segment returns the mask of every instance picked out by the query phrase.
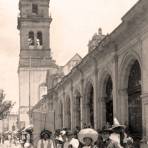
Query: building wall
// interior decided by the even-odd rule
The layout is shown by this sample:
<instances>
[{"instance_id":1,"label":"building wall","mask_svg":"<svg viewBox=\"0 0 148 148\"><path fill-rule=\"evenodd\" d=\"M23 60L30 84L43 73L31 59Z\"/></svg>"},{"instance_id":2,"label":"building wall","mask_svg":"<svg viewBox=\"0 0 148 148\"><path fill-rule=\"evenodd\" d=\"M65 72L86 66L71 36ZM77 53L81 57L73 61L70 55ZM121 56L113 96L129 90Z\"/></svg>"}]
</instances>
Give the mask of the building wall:
<instances>
[{"instance_id":1,"label":"building wall","mask_svg":"<svg viewBox=\"0 0 148 148\"><path fill-rule=\"evenodd\" d=\"M48 68L31 68L30 73L30 83L29 80L29 69L23 68L22 68L19 73L20 90L20 106L28 106L29 104L29 90L30 92L31 107L32 106L33 106L38 102L40 98L39 97L39 88L41 84L45 84L46 82L46 76ZM30 91L29 89L29 84L30 85Z\"/></svg>"},{"instance_id":2,"label":"building wall","mask_svg":"<svg viewBox=\"0 0 148 148\"><path fill-rule=\"evenodd\" d=\"M123 17L123 21L121 25L114 30L111 34L105 37L98 46L97 48L84 57L84 58L78 66L74 67L70 73L62 79L62 81L54 88L53 88L55 92L52 97L49 97L49 100L56 98L53 102L53 109L55 112L55 127L65 127L71 124L69 128L73 128L76 126L75 121L75 92L79 92L81 97L80 101L81 127L83 127L84 123L88 123L87 110L88 105L86 99L89 86L93 87L94 94L93 101L93 108L94 126L97 130L97 128L102 128L106 124L106 120L104 116L105 110L105 90L107 78L110 76L112 80L113 85L113 89L112 93L113 97L113 116L117 118L121 124L129 123L128 114L129 114L128 107L128 81L131 68L134 62L138 61L141 71L141 82L142 94L140 98L142 101L142 119L143 137L148 137L148 121L147 116L148 112L147 108L148 98L147 93L148 95L148 60L147 62L148 56L148 33L147 35L148 30L147 23L148 25L147 12L148 2L145 0L143 0L134 7L128 14ZM69 105L66 100L68 97L70 100L70 121L66 112ZM57 106L62 102L63 110L57 110ZM59 119L62 117L62 120Z\"/></svg>"},{"instance_id":3,"label":"building wall","mask_svg":"<svg viewBox=\"0 0 148 148\"><path fill-rule=\"evenodd\" d=\"M41 98L40 97L40 86L44 84L46 84L46 78L47 72L52 73L56 72L56 68L50 68L52 67L46 68L46 67L44 68L31 68L30 73L30 83L29 80L29 68L21 68L19 72L19 79L20 99L20 121L25 121L25 125L28 125L29 123L29 118L28 114L29 108L29 92L30 94L30 105L31 109ZM30 84L30 88L29 90L29 86ZM24 112L24 108L25 106L25 110Z\"/></svg>"},{"instance_id":4,"label":"building wall","mask_svg":"<svg viewBox=\"0 0 148 148\"><path fill-rule=\"evenodd\" d=\"M29 94L30 96L30 108L36 104L39 100L40 99L39 92L40 85L44 83L45 85L46 81L47 68L32 68L30 72L30 81L29 78L29 69L27 68L23 68L19 70L19 81L20 101L20 121L25 121L25 126L29 125L29 118L28 114L29 108ZM25 110L24 112L23 106L25 106ZM30 84L30 89L29 87Z\"/></svg>"},{"instance_id":5,"label":"building wall","mask_svg":"<svg viewBox=\"0 0 148 148\"><path fill-rule=\"evenodd\" d=\"M80 114L80 125L83 129L85 123L89 125L91 122L89 117L94 118L93 125L95 129L101 128L106 124L107 120L105 116L106 110L107 110L105 106L107 94L106 93L106 86L109 78L111 78L112 84L112 90L111 94L113 99L113 118L116 117L121 124L129 124L129 94L128 89L129 81L129 77L133 64L137 61L140 67L141 79L139 83L141 87L141 93L139 98L142 103L141 105L142 109L142 118L141 120L142 124L142 128L141 130L143 138L148 139L148 82L148 39L148 12L148 0L141 0L124 16L122 18L122 23L110 34L104 37L104 39L97 45L95 49L91 50L82 60L79 64L72 69L69 74L62 78L63 79L52 88L50 86L49 88L47 97L49 102L47 111L53 111L55 116L55 120L53 127L56 129L64 127L70 128L72 129L76 127L78 123L77 118L77 109ZM78 95L79 97L80 104L77 104L76 99ZM93 111L93 116L89 113L91 106ZM88 100L89 96L92 93L91 100ZM46 81L47 81L52 78L48 76ZM93 90L93 94L91 91L89 90ZM133 113L131 116L135 115Z\"/></svg>"}]
</instances>

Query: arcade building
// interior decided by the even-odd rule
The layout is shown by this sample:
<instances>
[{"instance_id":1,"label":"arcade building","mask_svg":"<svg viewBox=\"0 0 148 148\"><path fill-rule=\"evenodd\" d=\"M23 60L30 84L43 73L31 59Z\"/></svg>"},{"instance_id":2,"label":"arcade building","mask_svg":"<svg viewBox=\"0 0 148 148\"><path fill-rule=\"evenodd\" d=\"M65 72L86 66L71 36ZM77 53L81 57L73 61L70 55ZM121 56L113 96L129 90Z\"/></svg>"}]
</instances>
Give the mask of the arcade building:
<instances>
[{"instance_id":1,"label":"arcade building","mask_svg":"<svg viewBox=\"0 0 148 148\"><path fill-rule=\"evenodd\" d=\"M121 124L126 124L132 134L140 139L144 139L148 140L148 0L139 0L122 18L122 23L109 34L103 36L101 28L92 38L88 44L88 53L83 59L77 54L64 66L60 66L56 65L50 54L49 37L48 30L50 27L51 19L48 14L48 8L49 0L30 0L20 0L20 16L18 26L20 33L20 41L21 45L19 69L18 71L20 84L20 111L22 106L29 106L29 102L31 102L30 119L35 126L34 132L36 137L38 137L39 131L45 127L51 130L59 129L64 127L73 129L77 126L82 127L86 124L96 129L100 129L108 123L113 125L113 118L116 117ZM40 96L40 92L44 92Z\"/></svg>"}]
</instances>

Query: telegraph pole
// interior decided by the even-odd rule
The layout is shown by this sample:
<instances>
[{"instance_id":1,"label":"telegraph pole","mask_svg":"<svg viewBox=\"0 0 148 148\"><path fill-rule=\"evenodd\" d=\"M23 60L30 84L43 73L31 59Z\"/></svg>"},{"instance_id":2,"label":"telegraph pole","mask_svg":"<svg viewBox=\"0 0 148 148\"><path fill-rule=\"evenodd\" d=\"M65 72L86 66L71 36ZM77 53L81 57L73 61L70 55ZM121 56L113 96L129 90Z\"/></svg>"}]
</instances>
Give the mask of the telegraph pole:
<instances>
[{"instance_id":1,"label":"telegraph pole","mask_svg":"<svg viewBox=\"0 0 148 148\"><path fill-rule=\"evenodd\" d=\"M31 93L30 95L31 91L30 88L31 90L31 81L30 83L31 77L31 55L29 58L29 124L31 124L31 118L30 120L31 116Z\"/></svg>"}]
</instances>

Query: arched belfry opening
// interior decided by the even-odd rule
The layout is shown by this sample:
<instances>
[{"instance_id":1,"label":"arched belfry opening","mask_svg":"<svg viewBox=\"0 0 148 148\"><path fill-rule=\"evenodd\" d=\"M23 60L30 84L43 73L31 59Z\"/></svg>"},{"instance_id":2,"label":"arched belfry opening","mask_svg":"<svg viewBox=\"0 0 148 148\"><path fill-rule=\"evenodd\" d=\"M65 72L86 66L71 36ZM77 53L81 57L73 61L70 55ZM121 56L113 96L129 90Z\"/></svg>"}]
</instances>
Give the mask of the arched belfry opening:
<instances>
[{"instance_id":1,"label":"arched belfry opening","mask_svg":"<svg viewBox=\"0 0 148 148\"><path fill-rule=\"evenodd\" d=\"M71 129L71 103L69 95L67 98L66 96L65 104L65 108L64 106L65 110L65 127Z\"/></svg>"},{"instance_id":2,"label":"arched belfry opening","mask_svg":"<svg viewBox=\"0 0 148 148\"><path fill-rule=\"evenodd\" d=\"M89 82L86 87L86 91L85 104L86 117L87 119L86 124L92 127L93 129L94 125L94 89L92 83Z\"/></svg>"},{"instance_id":3,"label":"arched belfry opening","mask_svg":"<svg viewBox=\"0 0 148 148\"><path fill-rule=\"evenodd\" d=\"M28 45L30 46L34 46L35 42L34 44L34 32L32 31L31 30L28 34Z\"/></svg>"},{"instance_id":4,"label":"arched belfry opening","mask_svg":"<svg viewBox=\"0 0 148 148\"><path fill-rule=\"evenodd\" d=\"M142 101L140 95L141 97L141 69L138 61L136 59L131 66L128 79L128 120L129 130L131 134L135 137L140 138L138 139L142 138Z\"/></svg>"},{"instance_id":5,"label":"arched belfry opening","mask_svg":"<svg viewBox=\"0 0 148 148\"><path fill-rule=\"evenodd\" d=\"M75 96L74 104L74 108L75 118L74 117L75 121L75 126L80 127L81 127L81 95L79 91L76 91Z\"/></svg>"},{"instance_id":6,"label":"arched belfry opening","mask_svg":"<svg viewBox=\"0 0 148 148\"><path fill-rule=\"evenodd\" d=\"M40 31L38 32L37 33L37 46L42 46L43 44L43 39L42 32Z\"/></svg>"},{"instance_id":7,"label":"arched belfry opening","mask_svg":"<svg viewBox=\"0 0 148 148\"><path fill-rule=\"evenodd\" d=\"M105 107L105 114L104 114L106 118L106 123L110 125L114 124L113 123L113 94L112 93L113 89L113 85L112 80L110 75L108 75L106 79L105 85L104 89L105 88L104 92L105 90L105 94L104 97L105 95L104 99L105 103L104 101Z\"/></svg>"}]
</instances>

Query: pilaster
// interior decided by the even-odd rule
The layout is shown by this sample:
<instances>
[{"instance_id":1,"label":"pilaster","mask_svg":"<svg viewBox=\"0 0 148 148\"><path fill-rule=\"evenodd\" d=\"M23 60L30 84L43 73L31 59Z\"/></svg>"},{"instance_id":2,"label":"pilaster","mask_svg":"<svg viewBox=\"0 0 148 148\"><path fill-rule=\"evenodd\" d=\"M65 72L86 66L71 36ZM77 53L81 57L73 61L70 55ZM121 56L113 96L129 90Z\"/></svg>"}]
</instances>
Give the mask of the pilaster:
<instances>
[{"instance_id":1,"label":"pilaster","mask_svg":"<svg viewBox=\"0 0 148 148\"><path fill-rule=\"evenodd\" d=\"M97 120L99 116L98 103L97 104L98 96L98 66L96 56L92 56L91 59L93 60L94 64L94 99L93 97L94 101L93 99L94 113L94 127L96 130L99 126L99 121Z\"/></svg>"},{"instance_id":2,"label":"pilaster","mask_svg":"<svg viewBox=\"0 0 148 148\"><path fill-rule=\"evenodd\" d=\"M66 125L66 121L65 108L66 107L65 102L65 91L63 87L63 123L62 124L64 128Z\"/></svg>"},{"instance_id":3,"label":"pilaster","mask_svg":"<svg viewBox=\"0 0 148 148\"><path fill-rule=\"evenodd\" d=\"M114 49L115 47L114 51L115 49L114 54L114 56L112 61L113 63L113 81L112 79L113 83L113 117L116 117L120 122L121 118L120 120L120 114L121 114L119 106L120 106L120 101L118 95L118 60L117 49L117 45L113 45L115 46Z\"/></svg>"},{"instance_id":4,"label":"pilaster","mask_svg":"<svg viewBox=\"0 0 148 148\"><path fill-rule=\"evenodd\" d=\"M71 109L70 107L71 115L71 129L75 128L75 119L73 118L74 116L74 105L73 92L73 81L74 80L70 79L71 85L70 91L72 92L70 92L71 98L70 96L71 102L70 100L71 105L70 103Z\"/></svg>"},{"instance_id":5,"label":"pilaster","mask_svg":"<svg viewBox=\"0 0 148 148\"><path fill-rule=\"evenodd\" d=\"M123 124L128 123L128 95L126 87L125 89L122 89L118 90L118 92L120 100L120 106L119 104L120 108L119 107L120 110L120 122Z\"/></svg>"},{"instance_id":6,"label":"pilaster","mask_svg":"<svg viewBox=\"0 0 148 148\"><path fill-rule=\"evenodd\" d=\"M142 64L141 68L142 72L142 96L141 94L142 102L142 116L143 132L143 139L147 139L148 141L148 33L145 33L141 40L142 44L141 43L142 48L141 46L142 52Z\"/></svg>"},{"instance_id":7,"label":"pilaster","mask_svg":"<svg viewBox=\"0 0 148 148\"><path fill-rule=\"evenodd\" d=\"M80 73L81 77L80 84L81 93L80 106L80 115L81 113L80 117L81 115L81 120L80 125L81 123L81 128L83 128L85 121L85 117L86 119L85 115L85 111L84 107L85 109L84 103L85 105L84 100L84 75L82 70L78 67L77 68L77 69Z\"/></svg>"},{"instance_id":8,"label":"pilaster","mask_svg":"<svg viewBox=\"0 0 148 148\"><path fill-rule=\"evenodd\" d=\"M142 117L143 131L143 139L147 141L148 141L148 93L145 93L141 95L142 101Z\"/></svg>"}]
</instances>

